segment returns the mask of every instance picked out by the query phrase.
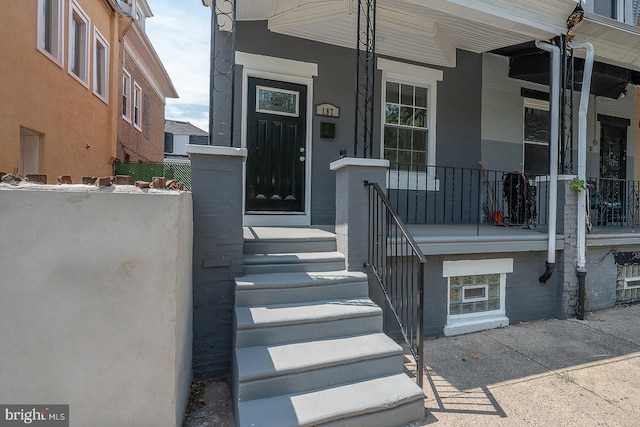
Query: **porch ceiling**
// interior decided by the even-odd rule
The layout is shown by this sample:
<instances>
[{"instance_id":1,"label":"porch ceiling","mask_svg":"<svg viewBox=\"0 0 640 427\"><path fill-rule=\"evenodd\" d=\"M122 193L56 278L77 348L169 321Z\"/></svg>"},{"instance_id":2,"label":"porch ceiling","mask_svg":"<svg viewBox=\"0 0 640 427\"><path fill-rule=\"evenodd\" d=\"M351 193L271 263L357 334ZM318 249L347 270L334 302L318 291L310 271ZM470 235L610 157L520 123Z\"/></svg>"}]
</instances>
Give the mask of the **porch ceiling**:
<instances>
[{"instance_id":1,"label":"porch ceiling","mask_svg":"<svg viewBox=\"0 0 640 427\"><path fill-rule=\"evenodd\" d=\"M576 4L571 0L537 2L515 0L377 0L376 53L443 66L455 67L455 52L457 48L480 53L536 39L548 39L567 30L565 20ZM357 0L238 0L238 20L267 20L269 29L274 32L351 48L356 44Z\"/></svg>"},{"instance_id":2,"label":"porch ceiling","mask_svg":"<svg viewBox=\"0 0 640 427\"><path fill-rule=\"evenodd\" d=\"M575 41L581 42L586 41L594 44L594 52L597 59L608 63L637 71L640 71L640 31L640 27L634 26L616 21L612 19L595 14L585 13L584 19L572 29L572 33L575 34Z\"/></svg>"}]
</instances>

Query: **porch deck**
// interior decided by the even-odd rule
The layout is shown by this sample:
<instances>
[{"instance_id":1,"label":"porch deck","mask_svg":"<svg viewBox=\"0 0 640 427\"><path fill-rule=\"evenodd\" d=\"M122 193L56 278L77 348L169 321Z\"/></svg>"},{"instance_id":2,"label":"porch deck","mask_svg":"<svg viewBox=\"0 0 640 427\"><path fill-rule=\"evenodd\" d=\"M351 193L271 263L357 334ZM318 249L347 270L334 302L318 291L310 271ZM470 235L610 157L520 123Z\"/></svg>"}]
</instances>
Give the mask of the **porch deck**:
<instances>
[{"instance_id":1,"label":"porch deck","mask_svg":"<svg viewBox=\"0 0 640 427\"><path fill-rule=\"evenodd\" d=\"M499 226L483 224L412 224L406 226L425 255L456 254L486 253L539 251L547 251L547 232L512 226ZM640 245L640 228L611 226L595 227L586 235L587 247L594 247L628 245ZM556 234L556 249L561 250L565 238L563 234Z\"/></svg>"},{"instance_id":2,"label":"porch deck","mask_svg":"<svg viewBox=\"0 0 640 427\"><path fill-rule=\"evenodd\" d=\"M541 230L533 230L516 226L500 226L484 224L409 224L406 226L425 255L516 252L539 251L547 251L547 233ZM612 226L593 227L587 235L587 247L593 247L631 245L640 245L640 228ZM290 237L301 233L308 234L310 229L316 229L315 233L323 236L334 231L334 225L313 225L306 227L259 227L251 226L244 227L244 239L249 240L272 239L285 234ZM561 250L565 238L563 234L556 234L556 249Z\"/></svg>"},{"instance_id":3,"label":"porch deck","mask_svg":"<svg viewBox=\"0 0 640 427\"><path fill-rule=\"evenodd\" d=\"M476 224L437 224L417 225L407 225L409 230L425 255L456 254L512 252L539 251L547 251L547 234L542 232L526 228ZM562 247L564 235L556 235L556 244L558 248Z\"/></svg>"}]
</instances>

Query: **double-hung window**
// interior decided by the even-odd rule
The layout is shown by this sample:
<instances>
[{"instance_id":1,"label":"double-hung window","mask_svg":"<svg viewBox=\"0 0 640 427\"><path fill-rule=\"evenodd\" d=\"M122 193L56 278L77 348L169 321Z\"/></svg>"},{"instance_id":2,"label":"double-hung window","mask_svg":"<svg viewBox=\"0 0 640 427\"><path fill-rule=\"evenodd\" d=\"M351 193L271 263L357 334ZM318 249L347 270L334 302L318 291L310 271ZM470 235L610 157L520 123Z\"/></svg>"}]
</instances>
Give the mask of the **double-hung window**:
<instances>
[{"instance_id":1,"label":"double-hung window","mask_svg":"<svg viewBox=\"0 0 640 427\"><path fill-rule=\"evenodd\" d=\"M550 126L549 105L547 101L543 101L532 99L525 99L524 106L524 133L523 156L523 173L543 175L549 173L549 152Z\"/></svg>"},{"instance_id":2,"label":"double-hung window","mask_svg":"<svg viewBox=\"0 0 640 427\"><path fill-rule=\"evenodd\" d=\"M122 116L127 122L131 123L131 100L132 90L131 77L127 70L123 70L122 85Z\"/></svg>"},{"instance_id":3,"label":"double-hung window","mask_svg":"<svg viewBox=\"0 0 640 427\"><path fill-rule=\"evenodd\" d=\"M63 39L64 35L63 26L63 14L64 0L38 0L37 23L37 48L46 56L62 67L63 65Z\"/></svg>"},{"instance_id":4,"label":"double-hung window","mask_svg":"<svg viewBox=\"0 0 640 427\"><path fill-rule=\"evenodd\" d=\"M396 171L390 175L388 188L395 188L429 190L437 190L438 185L433 167L435 163L436 133L436 118L437 82L442 80L442 71L378 58L378 69L382 70L382 139L381 153L383 158L389 160L391 169Z\"/></svg>"},{"instance_id":5,"label":"double-hung window","mask_svg":"<svg viewBox=\"0 0 640 427\"><path fill-rule=\"evenodd\" d=\"M69 10L69 29L68 52L68 72L83 84L88 87L89 83L89 55L90 19L75 0L71 0Z\"/></svg>"},{"instance_id":6,"label":"double-hung window","mask_svg":"<svg viewBox=\"0 0 640 427\"><path fill-rule=\"evenodd\" d=\"M94 44L93 42L94 57L93 90L96 95L104 101L108 103L108 93L109 87L108 83L109 69L109 44L96 27L94 30Z\"/></svg>"},{"instance_id":7,"label":"double-hung window","mask_svg":"<svg viewBox=\"0 0 640 427\"><path fill-rule=\"evenodd\" d=\"M142 131L141 123L142 105L142 90L140 86L136 83L134 83L133 108L133 118L132 116L134 127L141 131Z\"/></svg>"}]
</instances>

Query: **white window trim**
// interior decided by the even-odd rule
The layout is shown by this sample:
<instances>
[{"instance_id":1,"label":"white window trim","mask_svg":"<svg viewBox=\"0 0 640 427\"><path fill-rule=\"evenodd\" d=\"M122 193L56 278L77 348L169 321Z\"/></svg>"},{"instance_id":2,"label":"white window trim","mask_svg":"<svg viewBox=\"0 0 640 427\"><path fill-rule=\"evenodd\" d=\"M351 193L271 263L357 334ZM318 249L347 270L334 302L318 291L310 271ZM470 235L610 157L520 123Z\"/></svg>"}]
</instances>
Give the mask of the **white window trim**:
<instances>
[{"instance_id":1,"label":"white window trim","mask_svg":"<svg viewBox=\"0 0 640 427\"><path fill-rule=\"evenodd\" d=\"M633 22L627 22L628 21L632 21L631 17L632 13L632 2L629 0L621 0L617 1L616 8L616 16L612 18L621 22L626 22L634 26L636 24ZM587 1L585 2L581 2L583 7L586 12L594 13L594 1Z\"/></svg>"},{"instance_id":2,"label":"white window trim","mask_svg":"<svg viewBox=\"0 0 640 427\"><path fill-rule=\"evenodd\" d=\"M110 57L110 46L104 37L96 27L94 27L93 48L93 93L104 102L108 104L109 102L109 75L110 65L109 61ZM103 88L98 87L98 44L101 44L104 48L104 62ZM100 92L101 88L104 92L104 94Z\"/></svg>"},{"instance_id":3,"label":"white window trim","mask_svg":"<svg viewBox=\"0 0 640 427\"><path fill-rule=\"evenodd\" d=\"M131 116L133 98L132 100L132 82L130 73L125 69L123 67L123 80L122 78L123 86L123 95L126 96L127 102L127 106L123 110L122 116L124 120L131 124L132 122L132 114ZM128 85L126 87L124 83L126 77L128 81Z\"/></svg>"},{"instance_id":4,"label":"white window trim","mask_svg":"<svg viewBox=\"0 0 640 427\"><path fill-rule=\"evenodd\" d=\"M91 26L89 17L75 0L71 0L69 6L69 15L68 20L69 24L68 45L67 72L75 79L89 89L89 78L90 74L89 69L90 59L90 30ZM84 45L83 60L81 60L81 65L83 68L80 73L83 75L79 76L72 71L71 44L72 40L71 25L75 13L83 22L85 30L84 33Z\"/></svg>"},{"instance_id":5,"label":"white window trim","mask_svg":"<svg viewBox=\"0 0 640 427\"><path fill-rule=\"evenodd\" d=\"M624 278L624 289L635 289L640 288L640 277L627 277L629 278Z\"/></svg>"},{"instance_id":6,"label":"white window trim","mask_svg":"<svg viewBox=\"0 0 640 427\"><path fill-rule=\"evenodd\" d=\"M509 320L506 316L505 299L506 283L506 274L513 272L513 258L504 258L502 259L468 260L452 261L443 261L443 277L447 278L447 322L444 328L444 334L448 336L463 334L499 327L503 327L509 325ZM450 304L450 278L455 277L471 275L484 275L487 274L500 274L500 308L496 310L455 315L449 314Z\"/></svg>"},{"instance_id":7,"label":"white window trim","mask_svg":"<svg viewBox=\"0 0 640 427\"><path fill-rule=\"evenodd\" d=\"M54 0L57 7L57 18L55 35L57 39L51 43L56 45L55 46L56 53L52 53L46 50L44 46L44 32L45 28L43 12L43 0L38 0L37 5L37 50L39 51L63 69L64 47L64 0Z\"/></svg>"},{"instance_id":8,"label":"white window trim","mask_svg":"<svg viewBox=\"0 0 640 427\"><path fill-rule=\"evenodd\" d=\"M386 97L386 83L391 82L428 88L429 96L428 113L427 172L417 172L417 180L414 172L400 171L388 175L387 181L387 188L416 190L439 191L439 182L435 177L436 153L436 144L437 82L443 80L443 71L435 69L393 61L383 58L377 58L377 68L382 71L380 137L380 158L384 160L384 124Z\"/></svg>"},{"instance_id":9,"label":"white window trim","mask_svg":"<svg viewBox=\"0 0 640 427\"><path fill-rule=\"evenodd\" d=\"M135 128L141 132L142 132L142 126L141 128L142 118L142 89L138 83L134 81L132 112L132 121ZM136 106L138 109L138 120L136 123L135 116L135 110Z\"/></svg>"},{"instance_id":10,"label":"white window trim","mask_svg":"<svg viewBox=\"0 0 640 427\"><path fill-rule=\"evenodd\" d=\"M487 283L482 285L464 286L463 288L462 301L463 303L472 302L484 301L488 301L488 291L489 287ZM465 291L471 289L483 289L483 295L479 297L466 297Z\"/></svg>"}]
</instances>

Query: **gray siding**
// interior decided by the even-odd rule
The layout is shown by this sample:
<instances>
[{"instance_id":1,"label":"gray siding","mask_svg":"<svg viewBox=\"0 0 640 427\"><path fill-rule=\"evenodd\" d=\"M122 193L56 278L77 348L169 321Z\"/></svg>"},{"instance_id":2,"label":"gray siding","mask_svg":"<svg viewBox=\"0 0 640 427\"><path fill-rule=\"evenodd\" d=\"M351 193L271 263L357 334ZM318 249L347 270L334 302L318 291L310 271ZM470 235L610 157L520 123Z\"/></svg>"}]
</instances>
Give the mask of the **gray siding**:
<instances>
[{"instance_id":1,"label":"gray siding","mask_svg":"<svg viewBox=\"0 0 640 427\"><path fill-rule=\"evenodd\" d=\"M339 158L340 149L346 149L349 156L354 154L355 51L343 48L269 32L265 22L238 22L237 50L244 52L314 63L318 64L318 76L314 78L314 105L327 102L340 107L340 117L335 119L313 117L312 180L312 224L333 224L335 220L335 175L329 168L329 164ZM439 165L475 167L480 157L480 124L482 65L480 55L458 50L458 68L445 68L424 64L420 65L444 70L444 80L438 84L436 161ZM374 111L374 157L380 157L380 93L379 88L376 92L376 107ZM336 138L332 140L319 139L319 129L321 120L336 123ZM240 103L236 103L236 135L239 135ZM378 87L381 80L381 71L376 76ZM241 97L241 88L237 85L236 96ZM240 140L236 138L233 145L240 146ZM358 154L362 157L362 147Z\"/></svg>"},{"instance_id":2,"label":"gray siding","mask_svg":"<svg viewBox=\"0 0 640 427\"><path fill-rule=\"evenodd\" d=\"M521 95L521 88L533 89L548 93L550 89L546 86L509 78L509 58L492 54L483 54L482 73L482 162L487 169L500 170L522 170L523 142L523 111L524 99ZM629 86L626 97L619 100L591 96L587 119L587 176L598 176L600 157L599 152L600 126L596 119L597 113L627 119L634 123L635 98L633 86ZM632 176L635 148L632 124L628 129L627 162L628 178ZM580 93L576 91L574 99L574 133L577 142L578 122L578 111L580 100ZM573 163L573 170L577 172L577 147L574 142ZM571 161L571 155L567 152L567 162Z\"/></svg>"},{"instance_id":3,"label":"gray siding","mask_svg":"<svg viewBox=\"0 0 640 427\"><path fill-rule=\"evenodd\" d=\"M457 50L457 67L452 69L444 69L444 77L438 88L437 133L436 163L439 165L472 168L478 168L478 162L481 158L481 134L482 80L483 73L481 55L459 50Z\"/></svg>"}]
</instances>

